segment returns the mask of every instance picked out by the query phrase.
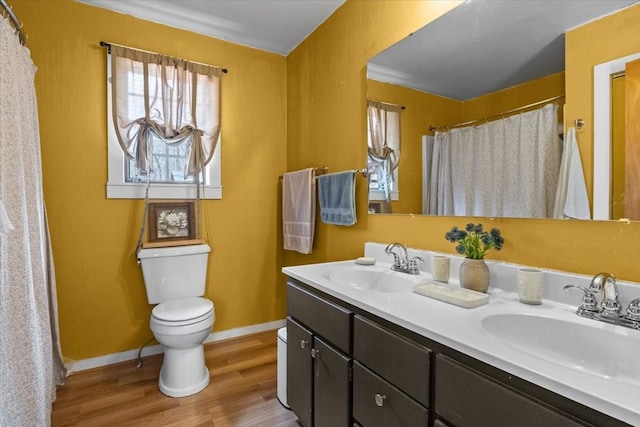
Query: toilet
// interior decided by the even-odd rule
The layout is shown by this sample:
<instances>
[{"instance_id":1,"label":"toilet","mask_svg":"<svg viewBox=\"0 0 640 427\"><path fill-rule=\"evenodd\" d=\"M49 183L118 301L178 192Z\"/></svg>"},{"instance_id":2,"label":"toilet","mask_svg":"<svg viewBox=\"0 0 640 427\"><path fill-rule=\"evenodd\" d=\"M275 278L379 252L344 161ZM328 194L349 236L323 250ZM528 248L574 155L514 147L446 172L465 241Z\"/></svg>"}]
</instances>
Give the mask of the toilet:
<instances>
[{"instance_id":1,"label":"toilet","mask_svg":"<svg viewBox=\"0 0 640 427\"><path fill-rule=\"evenodd\" d=\"M198 393L209 384L210 374L205 364L203 342L209 335L215 320L215 314L213 302L203 297L205 289L208 256L211 249L207 244L197 245L141 249L137 255L141 264L148 302L155 305L152 311L150 326L155 338L164 348L164 358L159 377L159 388L162 393L171 397L183 397Z\"/></svg>"}]
</instances>

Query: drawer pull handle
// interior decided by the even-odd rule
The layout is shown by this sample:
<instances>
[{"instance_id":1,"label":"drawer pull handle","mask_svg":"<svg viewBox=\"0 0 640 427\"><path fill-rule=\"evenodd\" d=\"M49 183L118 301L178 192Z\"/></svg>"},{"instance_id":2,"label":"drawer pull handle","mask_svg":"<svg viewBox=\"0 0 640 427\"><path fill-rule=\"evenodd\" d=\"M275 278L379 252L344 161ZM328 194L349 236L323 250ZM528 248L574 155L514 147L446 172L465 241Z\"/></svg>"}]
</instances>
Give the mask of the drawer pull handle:
<instances>
[{"instance_id":1,"label":"drawer pull handle","mask_svg":"<svg viewBox=\"0 0 640 427\"><path fill-rule=\"evenodd\" d=\"M386 398L386 395L382 395L378 393L376 393L375 396L375 402L377 406L382 407Z\"/></svg>"},{"instance_id":2,"label":"drawer pull handle","mask_svg":"<svg viewBox=\"0 0 640 427\"><path fill-rule=\"evenodd\" d=\"M312 349L311 352L311 357L314 358L318 357L320 353L320 350L314 349Z\"/></svg>"},{"instance_id":3,"label":"drawer pull handle","mask_svg":"<svg viewBox=\"0 0 640 427\"><path fill-rule=\"evenodd\" d=\"M301 340L300 344L300 348L304 349L305 348L307 347L308 342L304 340Z\"/></svg>"}]
</instances>

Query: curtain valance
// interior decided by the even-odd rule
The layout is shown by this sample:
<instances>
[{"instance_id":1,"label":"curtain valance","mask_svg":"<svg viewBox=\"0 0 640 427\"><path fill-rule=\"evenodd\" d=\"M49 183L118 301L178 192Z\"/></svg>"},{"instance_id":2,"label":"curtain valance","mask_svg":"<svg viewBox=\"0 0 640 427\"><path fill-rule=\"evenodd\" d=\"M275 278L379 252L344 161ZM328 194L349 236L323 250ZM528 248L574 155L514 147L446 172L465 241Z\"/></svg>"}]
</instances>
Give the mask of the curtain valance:
<instances>
[{"instance_id":1,"label":"curtain valance","mask_svg":"<svg viewBox=\"0 0 640 427\"><path fill-rule=\"evenodd\" d=\"M156 138L171 146L187 144L185 170L185 176L197 175L213 156L220 133L220 75L223 71L217 67L111 44L113 119L118 140L126 155L135 159L136 166L142 174L153 170L151 151L152 139Z\"/></svg>"}]
</instances>

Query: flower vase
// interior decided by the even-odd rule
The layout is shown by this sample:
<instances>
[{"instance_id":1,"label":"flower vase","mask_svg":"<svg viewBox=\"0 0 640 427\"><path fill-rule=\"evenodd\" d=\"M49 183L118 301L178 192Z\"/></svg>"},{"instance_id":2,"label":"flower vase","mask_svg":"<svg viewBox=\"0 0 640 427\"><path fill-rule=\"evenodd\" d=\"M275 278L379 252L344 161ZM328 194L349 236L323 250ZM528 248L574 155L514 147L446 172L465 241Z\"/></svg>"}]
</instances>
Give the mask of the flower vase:
<instances>
[{"instance_id":1,"label":"flower vase","mask_svg":"<svg viewBox=\"0 0 640 427\"><path fill-rule=\"evenodd\" d=\"M480 292L485 292L488 290L490 278L490 274L489 269L484 260L485 259L475 259L465 258L460 267L459 278L461 287L464 288Z\"/></svg>"},{"instance_id":2,"label":"flower vase","mask_svg":"<svg viewBox=\"0 0 640 427\"><path fill-rule=\"evenodd\" d=\"M180 230L179 226L167 226L166 229L167 234L172 235L177 235Z\"/></svg>"}]
</instances>

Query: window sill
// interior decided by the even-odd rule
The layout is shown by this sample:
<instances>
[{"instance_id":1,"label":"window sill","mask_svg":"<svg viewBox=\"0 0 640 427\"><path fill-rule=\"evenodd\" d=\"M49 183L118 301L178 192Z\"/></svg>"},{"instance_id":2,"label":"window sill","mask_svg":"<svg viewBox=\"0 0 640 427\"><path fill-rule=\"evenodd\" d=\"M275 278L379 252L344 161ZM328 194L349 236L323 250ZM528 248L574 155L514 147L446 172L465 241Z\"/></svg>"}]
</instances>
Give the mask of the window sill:
<instances>
[{"instance_id":1,"label":"window sill","mask_svg":"<svg viewBox=\"0 0 640 427\"><path fill-rule=\"evenodd\" d=\"M374 190L370 190L369 193L369 200L372 201L384 201L386 200L385 195L383 191ZM399 199L399 191L391 191L391 200L394 201L398 201Z\"/></svg>"},{"instance_id":2,"label":"window sill","mask_svg":"<svg viewBox=\"0 0 640 427\"><path fill-rule=\"evenodd\" d=\"M155 183L150 186L149 195L149 199L196 199L196 190L195 185L169 184L159 184ZM145 199L146 184L125 183L117 184L107 183L107 199ZM201 188L200 199L222 199L222 185L213 186L209 185Z\"/></svg>"}]
</instances>

